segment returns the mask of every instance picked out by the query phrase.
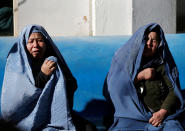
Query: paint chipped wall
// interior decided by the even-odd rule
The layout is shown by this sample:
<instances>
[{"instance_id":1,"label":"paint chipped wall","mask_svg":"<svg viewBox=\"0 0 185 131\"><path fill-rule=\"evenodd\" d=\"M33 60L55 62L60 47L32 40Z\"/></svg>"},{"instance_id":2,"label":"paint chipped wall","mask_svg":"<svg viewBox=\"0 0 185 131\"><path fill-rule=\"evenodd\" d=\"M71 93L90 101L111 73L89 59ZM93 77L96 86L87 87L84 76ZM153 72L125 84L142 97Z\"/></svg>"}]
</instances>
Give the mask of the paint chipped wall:
<instances>
[{"instance_id":1,"label":"paint chipped wall","mask_svg":"<svg viewBox=\"0 0 185 131\"><path fill-rule=\"evenodd\" d=\"M22 30L25 25L30 24L39 24L44 26L51 36L80 36L89 35L89 1L87 0L16 0L17 2L17 6L16 10L17 14L16 22L17 34Z\"/></svg>"},{"instance_id":2,"label":"paint chipped wall","mask_svg":"<svg viewBox=\"0 0 185 131\"><path fill-rule=\"evenodd\" d=\"M141 26L152 22L156 22L160 24L166 33L176 33L176 0L14 0L14 18L14 23L15 35L18 35L24 26L28 24L39 24L44 26L51 36L87 36L91 35L95 36L104 35L131 35Z\"/></svg>"}]
</instances>

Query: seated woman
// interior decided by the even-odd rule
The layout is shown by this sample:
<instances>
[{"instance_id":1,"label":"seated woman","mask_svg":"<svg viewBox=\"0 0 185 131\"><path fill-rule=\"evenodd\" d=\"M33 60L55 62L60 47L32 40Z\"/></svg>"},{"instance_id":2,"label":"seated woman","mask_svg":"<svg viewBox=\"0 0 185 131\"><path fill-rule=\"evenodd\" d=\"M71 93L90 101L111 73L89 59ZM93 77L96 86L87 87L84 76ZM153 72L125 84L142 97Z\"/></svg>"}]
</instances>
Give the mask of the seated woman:
<instances>
[{"instance_id":1,"label":"seated woman","mask_svg":"<svg viewBox=\"0 0 185 131\"><path fill-rule=\"evenodd\" d=\"M59 131L60 130L78 130L72 118L73 94L77 87L77 84L75 79L71 73L59 51L50 37L43 27L38 25L27 25L23 30L17 42L13 46L8 55L6 65L4 78L2 90L1 105L1 109L3 118L7 121L13 122L20 129L24 131L29 131L42 130L46 131L51 130Z\"/></svg>"},{"instance_id":2,"label":"seated woman","mask_svg":"<svg viewBox=\"0 0 185 131\"><path fill-rule=\"evenodd\" d=\"M181 92L179 81L178 71L172 56L170 52L163 32L161 28L158 24L153 23L142 27L116 52L112 62L110 70L106 79L107 89L105 89L108 99L113 104L115 112L114 113L114 121L112 125L108 130L118 130L122 131L131 130L153 130L160 131L162 130L167 131L171 130L180 131L184 131L182 122L184 119L184 101Z\"/></svg>"}]
</instances>

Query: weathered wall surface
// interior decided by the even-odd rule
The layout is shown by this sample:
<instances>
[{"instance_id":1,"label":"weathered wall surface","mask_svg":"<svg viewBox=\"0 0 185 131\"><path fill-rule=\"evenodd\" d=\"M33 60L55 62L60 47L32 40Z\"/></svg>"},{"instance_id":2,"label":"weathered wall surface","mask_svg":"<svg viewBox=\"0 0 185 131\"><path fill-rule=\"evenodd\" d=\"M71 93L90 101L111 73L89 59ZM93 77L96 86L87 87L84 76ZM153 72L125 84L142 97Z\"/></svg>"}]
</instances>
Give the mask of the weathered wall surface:
<instances>
[{"instance_id":1,"label":"weathered wall surface","mask_svg":"<svg viewBox=\"0 0 185 131\"><path fill-rule=\"evenodd\" d=\"M72 36L85 35L89 35L89 1L87 0L17 0L17 19L16 17L17 23L17 33L19 33L25 25L30 24L39 24L43 25L50 34L56 36Z\"/></svg>"},{"instance_id":2,"label":"weathered wall surface","mask_svg":"<svg viewBox=\"0 0 185 131\"><path fill-rule=\"evenodd\" d=\"M146 24L153 22L160 24L166 33L181 33L185 32L185 11L184 9L185 1L183 0L123 0L14 0L14 25L15 35L18 35L24 26L28 24L39 24L44 26L51 36L87 36L91 35L95 36L104 35L130 35L134 33L138 28Z\"/></svg>"},{"instance_id":3,"label":"weathered wall surface","mask_svg":"<svg viewBox=\"0 0 185 131\"><path fill-rule=\"evenodd\" d=\"M153 22L155 22L161 25L164 30L165 33L176 33L176 0L133 0L133 26L132 24L133 30L133 34L140 26Z\"/></svg>"},{"instance_id":4,"label":"weathered wall surface","mask_svg":"<svg viewBox=\"0 0 185 131\"><path fill-rule=\"evenodd\" d=\"M98 35L130 35L132 32L132 0L96 0L95 3L95 34Z\"/></svg>"}]
</instances>

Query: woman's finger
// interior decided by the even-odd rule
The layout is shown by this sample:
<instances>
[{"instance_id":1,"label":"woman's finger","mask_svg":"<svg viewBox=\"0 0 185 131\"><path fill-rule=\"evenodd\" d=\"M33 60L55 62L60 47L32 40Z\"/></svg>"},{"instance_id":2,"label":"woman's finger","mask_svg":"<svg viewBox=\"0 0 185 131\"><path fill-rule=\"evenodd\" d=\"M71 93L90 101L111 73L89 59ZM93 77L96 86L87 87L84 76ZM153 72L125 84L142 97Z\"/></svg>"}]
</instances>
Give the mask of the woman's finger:
<instances>
[{"instance_id":1,"label":"woman's finger","mask_svg":"<svg viewBox=\"0 0 185 131\"><path fill-rule=\"evenodd\" d=\"M55 62L51 61L49 61L48 64L49 67L51 67L56 64Z\"/></svg>"},{"instance_id":2,"label":"woman's finger","mask_svg":"<svg viewBox=\"0 0 185 131\"><path fill-rule=\"evenodd\" d=\"M157 122L152 125L156 127L160 124L158 122Z\"/></svg>"},{"instance_id":3,"label":"woman's finger","mask_svg":"<svg viewBox=\"0 0 185 131\"><path fill-rule=\"evenodd\" d=\"M50 71L53 72L56 68L56 66L52 66L54 67L51 67Z\"/></svg>"},{"instance_id":4,"label":"woman's finger","mask_svg":"<svg viewBox=\"0 0 185 131\"><path fill-rule=\"evenodd\" d=\"M53 64L50 64L49 68L51 69L52 67L56 67L56 63L51 63Z\"/></svg>"},{"instance_id":5,"label":"woman's finger","mask_svg":"<svg viewBox=\"0 0 185 131\"><path fill-rule=\"evenodd\" d=\"M46 59L44 62L44 64L48 64L49 60Z\"/></svg>"},{"instance_id":6,"label":"woman's finger","mask_svg":"<svg viewBox=\"0 0 185 131\"><path fill-rule=\"evenodd\" d=\"M157 122L156 121L152 121L152 125L155 125Z\"/></svg>"},{"instance_id":7,"label":"woman's finger","mask_svg":"<svg viewBox=\"0 0 185 131\"><path fill-rule=\"evenodd\" d=\"M152 124L153 120L154 122L153 116L151 119L150 117L149 123Z\"/></svg>"}]
</instances>

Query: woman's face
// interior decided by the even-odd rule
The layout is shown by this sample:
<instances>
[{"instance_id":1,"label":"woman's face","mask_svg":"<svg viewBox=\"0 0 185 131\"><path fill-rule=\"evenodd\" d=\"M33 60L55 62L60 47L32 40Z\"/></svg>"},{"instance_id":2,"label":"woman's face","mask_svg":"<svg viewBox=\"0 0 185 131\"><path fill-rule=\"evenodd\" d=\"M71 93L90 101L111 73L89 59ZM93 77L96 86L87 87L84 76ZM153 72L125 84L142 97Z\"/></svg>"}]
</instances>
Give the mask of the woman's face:
<instances>
[{"instance_id":1,"label":"woman's face","mask_svg":"<svg viewBox=\"0 0 185 131\"><path fill-rule=\"evenodd\" d=\"M151 57L156 53L159 43L158 37L156 32L150 32L148 35L148 39L145 46L143 54L144 57Z\"/></svg>"},{"instance_id":2,"label":"woman's face","mask_svg":"<svg viewBox=\"0 0 185 131\"><path fill-rule=\"evenodd\" d=\"M39 33L32 33L29 38L28 41L27 45L26 46L28 51L33 58L38 58L36 59L40 58L43 58L46 50L46 44L44 40L43 35Z\"/></svg>"}]
</instances>

